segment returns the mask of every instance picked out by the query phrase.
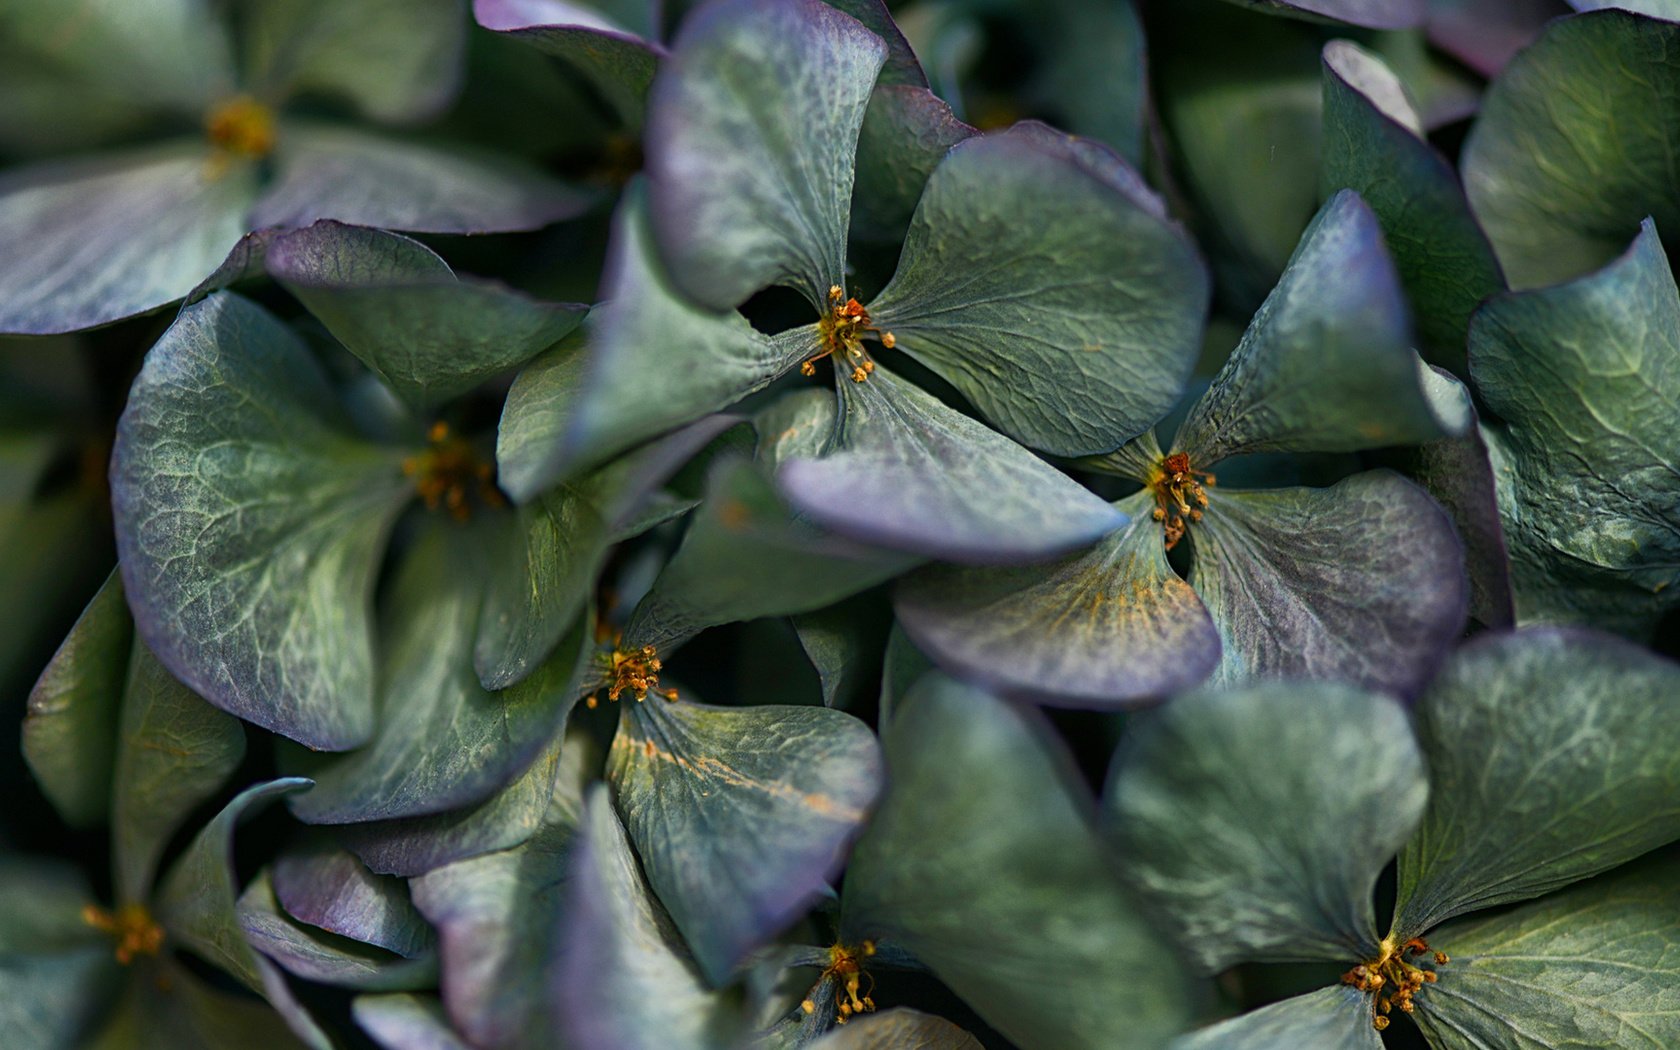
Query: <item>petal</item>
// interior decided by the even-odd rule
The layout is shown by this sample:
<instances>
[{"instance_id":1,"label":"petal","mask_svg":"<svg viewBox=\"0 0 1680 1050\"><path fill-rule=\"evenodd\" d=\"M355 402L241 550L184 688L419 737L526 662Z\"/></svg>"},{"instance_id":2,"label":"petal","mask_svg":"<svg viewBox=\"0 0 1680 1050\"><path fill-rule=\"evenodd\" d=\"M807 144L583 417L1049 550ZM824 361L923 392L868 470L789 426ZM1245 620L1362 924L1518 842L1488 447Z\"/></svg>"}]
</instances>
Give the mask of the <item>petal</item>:
<instances>
[{"instance_id":1,"label":"petal","mask_svg":"<svg viewBox=\"0 0 1680 1050\"><path fill-rule=\"evenodd\" d=\"M134 641L121 705L111 807L113 871L119 905L147 900L165 848L194 810L214 796L241 763L247 748L241 723L203 701L170 675L138 640Z\"/></svg>"},{"instance_id":2,"label":"petal","mask_svg":"<svg viewBox=\"0 0 1680 1050\"><path fill-rule=\"evenodd\" d=\"M1111 834L1128 862L1127 875L1203 971L1212 974L1242 961L1351 960L1376 955L1377 939L1372 902L1376 880L1419 821L1429 790L1423 760L1402 707L1387 698L1334 683L1273 683L1240 689L1192 693L1134 721L1115 759L1105 804Z\"/></svg>"},{"instance_id":3,"label":"petal","mask_svg":"<svg viewBox=\"0 0 1680 1050\"><path fill-rule=\"evenodd\" d=\"M27 714L22 725L22 754L35 780L62 819L76 828L104 822L109 812L113 763L117 745L117 718L131 649L132 625L119 577L114 570L61 644L29 695Z\"/></svg>"},{"instance_id":4,"label":"petal","mask_svg":"<svg viewBox=\"0 0 1680 1050\"><path fill-rule=\"evenodd\" d=\"M684 936L702 972L714 986L725 984L746 955L778 935L823 895L884 784L880 746L870 729L851 715L821 707L769 705L734 709L654 697L624 708L605 771L627 833L642 860L649 883Z\"/></svg>"},{"instance_id":5,"label":"petal","mask_svg":"<svg viewBox=\"0 0 1680 1050\"><path fill-rule=\"evenodd\" d=\"M1228 456L1265 451L1344 452L1439 438L1449 431L1432 409L1415 351L1404 296L1375 215L1357 194L1344 190L1328 200L1310 225L1279 282L1204 395L1196 402L1171 445L1203 469Z\"/></svg>"},{"instance_id":6,"label":"petal","mask_svg":"<svg viewBox=\"0 0 1680 1050\"><path fill-rule=\"evenodd\" d=\"M1620 253L1647 215L1668 231L1680 228L1680 196L1666 159L1680 146L1680 26L1619 11L1603 11L1551 21L1538 40L1516 56L1486 93L1481 114L1463 148L1463 176L1472 207L1491 240L1513 288L1533 288L1574 278L1605 265Z\"/></svg>"},{"instance_id":7,"label":"petal","mask_svg":"<svg viewBox=\"0 0 1680 1050\"><path fill-rule=\"evenodd\" d=\"M0 332L30 334L65 332L106 324L161 307L186 295L219 264L247 230L246 214L256 194L255 171L244 164L213 172L210 151L202 142L191 140L104 156L14 169L0 179Z\"/></svg>"},{"instance_id":8,"label":"petal","mask_svg":"<svg viewBox=\"0 0 1680 1050\"><path fill-rule=\"evenodd\" d=\"M230 293L218 293L186 309L149 353L120 422L110 472L122 576L140 636L169 670L211 704L316 748L341 749L362 744L373 728L373 659L368 606L388 524L414 491L398 469L400 453L366 444L351 433L327 376L299 338L262 309Z\"/></svg>"},{"instance_id":9,"label":"petal","mask_svg":"<svg viewBox=\"0 0 1680 1050\"><path fill-rule=\"evenodd\" d=\"M519 159L455 145L443 148L354 128L298 121L284 123L278 132L275 179L265 189L252 214L252 226L302 227L324 218L357 225L433 233L491 233L529 230L582 214L595 202L592 194L564 184Z\"/></svg>"},{"instance_id":10,"label":"petal","mask_svg":"<svg viewBox=\"0 0 1680 1050\"><path fill-rule=\"evenodd\" d=\"M1382 1050L1384 1042L1372 1025L1367 996L1350 988L1328 988L1287 999L1186 1035L1169 1044L1168 1050L1296 1050L1307 1047L1335 1048L1339 1050Z\"/></svg>"},{"instance_id":11,"label":"petal","mask_svg":"<svg viewBox=\"0 0 1680 1050\"><path fill-rule=\"evenodd\" d=\"M552 1021L567 1046L582 1050L664 1050L674 1045L695 1050L733 1050L746 1036L730 995L708 991L692 961L682 951L680 937L644 880L624 830L614 812L605 786L596 786L588 794L578 846L571 852L556 956L550 970Z\"/></svg>"},{"instance_id":12,"label":"petal","mask_svg":"<svg viewBox=\"0 0 1680 1050\"><path fill-rule=\"evenodd\" d=\"M797 287L819 310L825 306L829 287L845 283L845 253L856 143L870 93L888 51L883 41L853 19L816 0L724 0L707 5L683 23L671 57L652 87L646 146L652 221L670 276L685 295L714 310L730 309L769 284Z\"/></svg>"},{"instance_id":13,"label":"petal","mask_svg":"<svg viewBox=\"0 0 1680 1050\"><path fill-rule=\"evenodd\" d=\"M267 870L256 876L239 899L237 910L241 931L253 947L296 977L337 987L376 990L409 990L433 986L437 980L437 959L434 951L409 960L385 950L345 937L335 936L295 920L284 912L274 894Z\"/></svg>"},{"instance_id":14,"label":"petal","mask_svg":"<svg viewBox=\"0 0 1680 1050\"><path fill-rule=\"evenodd\" d=\"M312 1050L330 1050L333 1044L296 999L275 967L252 949L240 927L236 907L235 874L233 870L233 837L236 826L275 798L309 788L310 781L300 778L282 778L253 785L238 794L197 834L163 880L156 899L156 914L172 942L237 977L243 984L267 998L283 1018L287 1027Z\"/></svg>"},{"instance_id":15,"label":"petal","mask_svg":"<svg viewBox=\"0 0 1680 1050\"><path fill-rule=\"evenodd\" d=\"M1426 10L1426 0L1230 0L1239 4L1317 21L1333 21L1375 29L1403 29L1418 26L1423 22Z\"/></svg>"},{"instance_id":16,"label":"petal","mask_svg":"<svg viewBox=\"0 0 1680 1050\"><path fill-rule=\"evenodd\" d=\"M637 183L628 190L616 216L602 294L608 304L589 315L580 346L563 346L538 359L516 382L504 409L497 458L511 492L520 499L659 434L725 408L765 386L817 351L805 335L792 342L763 336L735 311L717 312L693 304L674 289L655 252L646 214L646 195Z\"/></svg>"},{"instance_id":17,"label":"petal","mask_svg":"<svg viewBox=\"0 0 1680 1050\"><path fill-rule=\"evenodd\" d=\"M819 609L874 586L906 570L920 560L904 554L860 544L815 527L788 508L760 467L742 458L720 459L708 476L706 497L692 516L682 542L633 613L625 637L664 649L711 626L769 616L782 616ZM832 398L822 393L819 402L832 406Z\"/></svg>"},{"instance_id":18,"label":"petal","mask_svg":"<svg viewBox=\"0 0 1680 1050\"><path fill-rule=\"evenodd\" d=\"M430 997L405 993L358 996L351 1004L352 1014L357 1024L385 1050L474 1050L451 1029L441 1007Z\"/></svg>"},{"instance_id":19,"label":"petal","mask_svg":"<svg viewBox=\"0 0 1680 1050\"><path fill-rule=\"evenodd\" d=\"M526 1034L542 1024L546 1004L542 981L532 978L541 971L551 953L565 890L568 859L577 835L584 779L569 769L555 782L538 832L514 848L457 861L432 870L411 883L416 905L438 929L443 961L442 995L451 1020L474 1045L489 1047L524 1046ZM599 761L599 748L572 747ZM568 744L584 744L580 736Z\"/></svg>"},{"instance_id":20,"label":"petal","mask_svg":"<svg viewBox=\"0 0 1680 1050\"><path fill-rule=\"evenodd\" d=\"M978 132L954 116L950 105L927 88L913 85L880 83L871 96L860 131L851 208L851 237L901 245L928 179L951 147Z\"/></svg>"},{"instance_id":21,"label":"petal","mask_svg":"<svg viewBox=\"0 0 1680 1050\"><path fill-rule=\"evenodd\" d=\"M1680 836L1680 801L1672 787L1680 772L1680 666L1610 636L1577 630L1536 629L1484 636L1455 655L1418 705L1418 732L1431 768L1432 802L1417 833L1401 854L1396 929L1407 938L1469 911L1533 897L1601 872Z\"/></svg>"},{"instance_id":22,"label":"petal","mask_svg":"<svg viewBox=\"0 0 1680 1050\"><path fill-rule=\"evenodd\" d=\"M435 115L454 99L464 72L467 26L458 0L361 0L348 4L332 0L244 0L238 18L243 53L242 76L254 96L277 101L295 95L323 95L347 100L366 116L380 122L411 123Z\"/></svg>"},{"instance_id":23,"label":"petal","mask_svg":"<svg viewBox=\"0 0 1680 1050\"><path fill-rule=\"evenodd\" d=\"M277 856L269 871L275 899L290 917L348 939L378 946L403 957L417 957L433 949L435 940L431 929L410 902L406 886L398 879L371 873L355 855L339 847L325 836L312 836Z\"/></svg>"},{"instance_id":24,"label":"petal","mask_svg":"<svg viewBox=\"0 0 1680 1050\"><path fill-rule=\"evenodd\" d=\"M1332 41L1323 51L1324 128L1321 187L1327 191L1348 188L1360 193L1379 221L1413 312L1419 334L1432 360L1463 373L1465 339L1471 313L1484 298L1503 289L1503 277L1485 235L1471 215L1467 198L1450 163L1429 144L1402 85L1380 58L1347 41Z\"/></svg>"},{"instance_id":25,"label":"petal","mask_svg":"<svg viewBox=\"0 0 1680 1050\"><path fill-rule=\"evenodd\" d=\"M1680 1042L1680 963L1680 856L1673 850L1513 910L1450 924L1431 938L1449 953L1452 962L1440 968L1438 981L1417 994L1415 1018L1435 1048L1462 1050L1493 1046L1660 1048Z\"/></svg>"},{"instance_id":26,"label":"petal","mask_svg":"<svg viewBox=\"0 0 1680 1050\"><path fill-rule=\"evenodd\" d=\"M1150 518L1150 496L1142 494L1115 505L1133 520L1089 549L1047 564L1017 567L928 566L904 578L894 590L894 608L899 622L918 646L948 671L1005 695L1057 705L1104 708L1130 706L1195 686L1219 664L1220 637L1198 596L1168 565L1159 524Z\"/></svg>"},{"instance_id":27,"label":"petal","mask_svg":"<svg viewBox=\"0 0 1680 1050\"><path fill-rule=\"evenodd\" d=\"M639 128L643 121L649 89L666 52L660 44L655 3L638 0L631 2L576 3L565 0L473 0L474 16L480 25L568 62L600 93L627 128Z\"/></svg>"},{"instance_id":28,"label":"petal","mask_svg":"<svg viewBox=\"0 0 1680 1050\"><path fill-rule=\"evenodd\" d=\"M1090 799L1061 740L1034 714L935 674L921 680L895 713L885 739L890 787L870 827L855 849L844 889L842 927L848 936L879 936L911 952L994 1028L1025 1050L1076 1050L1114 1047L1114 1025L1122 1018L1130 1044L1157 1046L1189 1021L1189 985L1175 954L1158 939L1121 886L1117 872L1091 824Z\"/></svg>"},{"instance_id":29,"label":"petal","mask_svg":"<svg viewBox=\"0 0 1680 1050\"><path fill-rule=\"evenodd\" d=\"M778 483L791 504L819 524L864 542L957 562L1023 562L1046 558L1091 543L1125 522L1117 511L1010 440L945 405L879 366L865 383L837 380L843 402L840 424L828 450L817 459L794 459L780 466Z\"/></svg>"},{"instance_id":30,"label":"petal","mask_svg":"<svg viewBox=\"0 0 1680 1050\"><path fill-rule=\"evenodd\" d=\"M1371 471L1348 478L1330 488L1208 493L1211 501L1202 521L1190 527L1195 561L1189 583L1203 597L1225 644L1218 682L1239 682L1258 677L1336 678L1409 699L1420 691L1466 622L1468 591L1462 546L1444 512L1417 486L1387 471Z\"/></svg>"},{"instance_id":31,"label":"petal","mask_svg":"<svg viewBox=\"0 0 1680 1050\"><path fill-rule=\"evenodd\" d=\"M324 222L276 238L266 248L266 268L345 346L413 406L423 411L464 393L492 377L515 368L558 341L580 321L587 308L580 305L546 303L492 282L458 278L440 257L414 240L381 231Z\"/></svg>"},{"instance_id":32,"label":"petal","mask_svg":"<svg viewBox=\"0 0 1680 1050\"><path fill-rule=\"evenodd\" d=\"M912 222L897 273L870 308L876 325L893 333L899 347L955 385L993 426L1024 444L1064 456L1107 452L1154 423L1176 403L1198 352L1208 296L1206 275L1189 240L1130 168L1103 147L1030 123L999 133L969 138L950 149L929 180Z\"/></svg>"},{"instance_id":33,"label":"petal","mask_svg":"<svg viewBox=\"0 0 1680 1050\"><path fill-rule=\"evenodd\" d=\"M497 694L484 690L473 667L472 652L483 595L483 529L432 521L413 541L391 584L381 648L382 666L379 726L369 746L342 756L297 756L296 764L317 782L312 793L292 799L293 814L308 823L341 824L431 815L483 802L521 776L556 734L576 700L587 632L581 619L544 664L523 681Z\"/></svg>"},{"instance_id":34,"label":"petal","mask_svg":"<svg viewBox=\"0 0 1680 1050\"><path fill-rule=\"evenodd\" d=\"M531 839L537 832L548 809L563 768L562 757L575 764L580 755L598 753L599 747L568 744L563 752L561 735L556 734L532 763L515 780L481 803L437 815L345 825L334 829L339 840L375 872L406 877L419 876L451 863L517 847Z\"/></svg>"},{"instance_id":35,"label":"petal","mask_svg":"<svg viewBox=\"0 0 1680 1050\"><path fill-rule=\"evenodd\" d=\"M1494 299L1474 317L1471 333L1471 369L1478 391L1503 425L1490 424L1486 435L1494 463L1520 621L1578 622L1645 637L1678 599L1680 574L1680 432L1674 423L1680 399L1680 296L1654 227L1648 223L1630 249L1606 269L1566 285Z\"/></svg>"},{"instance_id":36,"label":"petal","mask_svg":"<svg viewBox=\"0 0 1680 1050\"><path fill-rule=\"evenodd\" d=\"M125 135L159 117L197 118L219 96L232 90L233 71L224 26L209 0L150 0L144 3L101 3L66 12L58 0L12 0L0 10L0 95L8 102L0 113L0 144L8 152L57 152Z\"/></svg>"}]
</instances>

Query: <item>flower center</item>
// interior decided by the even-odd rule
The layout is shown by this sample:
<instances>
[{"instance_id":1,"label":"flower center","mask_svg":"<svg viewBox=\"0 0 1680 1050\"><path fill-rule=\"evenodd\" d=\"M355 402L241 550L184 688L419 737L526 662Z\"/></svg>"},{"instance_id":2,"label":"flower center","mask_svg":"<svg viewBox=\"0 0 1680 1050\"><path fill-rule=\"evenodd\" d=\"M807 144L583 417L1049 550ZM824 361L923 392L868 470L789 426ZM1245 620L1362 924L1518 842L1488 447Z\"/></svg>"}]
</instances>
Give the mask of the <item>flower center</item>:
<instances>
[{"instance_id":1,"label":"flower center","mask_svg":"<svg viewBox=\"0 0 1680 1050\"><path fill-rule=\"evenodd\" d=\"M836 284L829 289L830 309L818 323L825 343L822 352L804 361L801 366L801 374L808 376L815 375L815 362L826 357L833 357L838 367L849 367L851 380L861 383L866 380L876 366L863 344L865 336L875 336L888 350L895 346L893 333L881 331L873 324L867 309L855 298L846 298L842 288Z\"/></svg>"},{"instance_id":2,"label":"flower center","mask_svg":"<svg viewBox=\"0 0 1680 1050\"><path fill-rule=\"evenodd\" d=\"M126 905L113 912L90 903L83 906L81 917L86 924L111 935L116 941L115 956L120 965L129 965L137 955L157 956L164 938L164 931L154 920L144 905L136 903Z\"/></svg>"},{"instance_id":3,"label":"flower center","mask_svg":"<svg viewBox=\"0 0 1680 1050\"><path fill-rule=\"evenodd\" d=\"M678 691L674 688L659 690L659 674L663 666L654 646L647 645L634 649L619 648L615 641L613 649L599 657L602 674L601 679L609 701L617 702L623 693L629 692L637 702L644 702L650 692L672 702L678 700ZM592 695L586 699L586 706L592 710L599 705L598 696Z\"/></svg>"},{"instance_id":4,"label":"flower center","mask_svg":"<svg viewBox=\"0 0 1680 1050\"><path fill-rule=\"evenodd\" d=\"M875 954L874 941L864 940L853 946L837 943L828 949L829 965L821 975L820 980L833 980L841 985L843 994L837 1008L836 1024L844 1024L855 1014L874 1011L875 1005L869 994L859 994L862 980L868 979L872 992L873 980L862 967L862 960ZM806 998L800 1006L807 1014L815 1012L815 1002Z\"/></svg>"},{"instance_id":5,"label":"flower center","mask_svg":"<svg viewBox=\"0 0 1680 1050\"><path fill-rule=\"evenodd\" d=\"M276 140L276 126L274 112L248 95L240 95L227 100L210 111L205 120L206 133L211 143L223 154L229 157L261 159L269 155L274 148Z\"/></svg>"},{"instance_id":6,"label":"flower center","mask_svg":"<svg viewBox=\"0 0 1680 1050\"><path fill-rule=\"evenodd\" d=\"M479 502L489 507L503 507L507 502L494 482L494 467L490 462L480 459L469 442L453 435L446 423L436 422L428 433L429 448L404 460L402 466L404 475L415 478L416 490L429 510L444 508L458 521L470 520L471 515L470 496L476 495Z\"/></svg>"},{"instance_id":7,"label":"flower center","mask_svg":"<svg viewBox=\"0 0 1680 1050\"><path fill-rule=\"evenodd\" d=\"M1397 945L1392 936L1380 943L1381 954L1377 959L1358 964L1341 976L1341 982L1371 995L1373 1027L1379 1031L1388 1028L1390 1011L1395 1008L1408 1015L1413 1012L1413 997L1423 986L1437 982L1437 974L1432 970L1423 969L1407 961L1407 956L1418 957L1431 952L1430 946L1421 938L1414 938ZM1446 965L1450 960L1446 952L1434 951L1432 957L1437 966Z\"/></svg>"},{"instance_id":8,"label":"flower center","mask_svg":"<svg viewBox=\"0 0 1680 1050\"><path fill-rule=\"evenodd\" d=\"M1190 457L1185 452L1175 452L1162 458L1152 474L1150 484L1156 504L1152 517L1163 525L1166 549L1171 550L1185 533L1189 524L1200 521L1208 500L1203 486L1214 486L1216 478L1213 474L1193 469Z\"/></svg>"}]
</instances>

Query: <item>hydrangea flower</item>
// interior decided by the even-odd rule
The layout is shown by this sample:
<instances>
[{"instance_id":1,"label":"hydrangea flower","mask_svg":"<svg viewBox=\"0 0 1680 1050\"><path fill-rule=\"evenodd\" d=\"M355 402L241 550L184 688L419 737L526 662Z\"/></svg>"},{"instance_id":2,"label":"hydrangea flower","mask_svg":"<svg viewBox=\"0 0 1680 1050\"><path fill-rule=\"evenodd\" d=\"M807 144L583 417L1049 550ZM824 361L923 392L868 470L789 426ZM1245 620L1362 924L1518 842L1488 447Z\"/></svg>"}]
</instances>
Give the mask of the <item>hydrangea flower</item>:
<instances>
[{"instance_id":1,"label":"hydrangea flower","mask_svg":"<svg viewBox=\"0 0 1680 1050\"><path fill-rule=\"evenodd\" d=\"M1032 124L959 142L939 162L923 187L895 277L867 304L847 290L846 241L858 134L888 47L858 22L814 0L732 0L707 5L687 20L651 92L646 189L630 193L621 211L603 296L609 301L591 335L588 359L557 358L527 372L509 398L498 457L517 495L693 418L727 407L790 372L832 368L839 411L818 455L782 464L778 484L800 513L846 536L918 553L979 561L1024 560L1088 543L1124 519L1014 442L1067 456L1106 451L1132 436L1175 398L1188 369L1205 300L1205 278L1187 242L1133 172L1103 148ZM767 337L732 310L771 283L798 289L818 315L815 323ZM897 374L890 355L902 352L950 382L1000 434L951 408Z\"/></svg>"},{"instance_id":2,"label":"hydrangea flower","mask_svg":"<svg viewBox=\"0 0 1680 1050\"><path fill-rule=\"evenodd\" d=\"M1680 804L1674 789L1680 734L1672 709L1680 692L1680 667L1618 639L1591 631L1539 628L1484 636L1457 651L1417 704L1415 726L1392 700L1336 683L1280 683L1186 695L1140 719L1117 755L1104 806L1111 836L1128 861L1129 878L1204 973L1243 962L1331 960L1347 967L1339 985L1284 1001L1179 1039L1173 1050L1311 1045L1379 1048L1379 1033L1403 1014L1418 1022L1431 1046L1664 1046L1680 1037L1674 1006L1680 921L1674 851L1659 849L1680 838ZM1376 933L1374 892L1380 874L1398 852L1398 897L1388 933Z\"/></svg>"},{"instance_id":3,"label":"hydrangea flower","mask_svg":"<svg viewBox=\"0 0 1680 1050\"><path fill-rule=\"evenodd\" d=\"M1152 432L1087 465L1144 486L1116 504L1133 522L1089 549L1043 566L999 569L936 564L907 577L895 591L895 610L911 638L941 664L1009 693L1053 702L1103 706L1161 697L1216 672L1220 681L1291 675L1348 679L1405 696L1416 692L1465 618L1464 555L1446 514L1417 486L1385 470L1357 474L1328 489L1238 491L1216 486L1212 469L1226 457L1259 452L1349 451L1417 441L1462 431L1471 419L1463 392L1424 366L1413 351L1405 301L1375 218L1358 196L1346 191L1328 201L1307 231L1286 272L1213 382L1194 404L1165 453ZM1189 546L1189 581L1178 577L1166 555L1182 542Z\"/></svg>"},{"instance_id":4,"label":"hydrangea flower","mask_svg":"<svg viewBox=\"0 0 1680 1050\"><path fill-rule=\"evenodd\" d=\"M8 64L8 119L0 121L0 136L57 145L62 127L97 131L93 141L151 135L151 143L19 167L0 174L0 332L39 334L94 327L154 309L188 295L252 229L305 226L321 217L411 231L466 233L531 229L584 211L590 198L517 159L393 136L355 123L313 117L304 103L315 96L340 100L373 124L413 125L445 108L457 91L467 23L452 0L332 2L328 0L261 0L240 5L240 18L231 20L203 0L91 5L72 18L53 0L22 0L0 13L0 64Z\"/></svg>"}]
</instances>

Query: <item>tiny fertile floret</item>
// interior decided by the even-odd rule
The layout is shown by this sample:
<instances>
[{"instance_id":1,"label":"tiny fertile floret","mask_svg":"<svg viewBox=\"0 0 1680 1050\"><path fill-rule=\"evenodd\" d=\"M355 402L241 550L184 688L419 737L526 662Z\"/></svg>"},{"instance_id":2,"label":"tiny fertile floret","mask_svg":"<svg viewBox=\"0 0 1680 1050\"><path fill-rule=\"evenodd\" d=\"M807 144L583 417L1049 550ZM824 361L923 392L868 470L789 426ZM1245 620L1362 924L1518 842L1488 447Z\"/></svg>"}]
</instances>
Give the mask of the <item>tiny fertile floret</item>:
<instances>
[{"instance_id":1,"label":"tiny fertile floret","mask_svg":"<svg viewBox=\"0 0 1680 1050\"><path fill-rule=\"evenodd\" d=\"M850 377L854 382L863 383L875 369L875 363L863 344L865 337L875 337L888 350L895 346L895 338L891 332L882 331L875 326L867 309L855 298L848 298L839 285L829 288L830 307L819 323L824 342L824 351L802 362L801 373L807 376L815 375L815 362L831 356L838 367L850 368Z\"/></svg>"}]
</instances>

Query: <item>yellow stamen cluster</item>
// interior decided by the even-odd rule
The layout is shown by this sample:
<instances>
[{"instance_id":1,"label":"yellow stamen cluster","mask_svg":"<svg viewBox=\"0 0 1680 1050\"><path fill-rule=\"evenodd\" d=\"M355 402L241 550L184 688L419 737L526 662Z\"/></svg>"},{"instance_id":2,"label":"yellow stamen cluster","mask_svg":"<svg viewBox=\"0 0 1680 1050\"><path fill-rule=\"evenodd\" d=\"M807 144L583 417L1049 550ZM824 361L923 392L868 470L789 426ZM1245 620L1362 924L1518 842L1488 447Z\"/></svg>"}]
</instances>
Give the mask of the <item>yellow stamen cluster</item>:
<instances>
[{"instance_id":1,"label":"yellow stamen cluster","mask_svg":"<svg viewBox=\"0 0 1680 1050\"><path fill-rule=\"evenodd\" d=\"M820 981L833 980L841 985L843 993L837 1007L836 1023L844 1024L855 1014L874 1011L875 1005L869 994L860 994L862 981L868 979L871 992L873 988L873 980L862 967L862 960L875 954L874 941L865 940L853 947L837 943L828 949L829 965L823 972ZM812 1000L806 999L800 1005L806 1014L814 1013L816 1006Z\"/></svg>"},{"instance_id":2,"label":"yellow stamen cluster","mask_svg":"<svg viewBox=\"0 0 1680 1050\"><path fill-rule=\"evenodd\" d=\"M83 906L81 917L87 925L111 935L116 941L115 956L120 965L129 965L137 955L156 956L160 951L165 933L142 904L134 903L126 905L114 912L90 903Z\"/></svg>"},{"instance_id":3,"label":"yellow stamen cluster","mask_svg":"<svg viewBox=\"0 0 1680 1050\"><path fill-rule=\"evenodd\" d=\"M1181 451L1164 456L1152 477L1151 486L1157 506L1151 514L1154 520L1163 524L1166 549L1171 550L1185 533L1189 524L1200 521L1208 500L1203 486L1213 486L1216 480L1214 474L1194 470L1188 455Z\"/></svg>"},{"instance_id":4,"label":"yellow stamen cluster","mask_svg":"<svg viewBox=\"0 0 1680 1050\"><path fill-rule=\"evenodd\" d=\"M1381 943L1381 954L1377 959L1356 965L1341 976L1341 982L1371 995L1373 1027L1379 1031L1387 1028L1390 1022L1389 1015L1394 1008L1410 1015L1414 1010L1413 997L1427 984L1435 983L1438 978L1434 971L1420 968L1407 961L1407 956L1416 957L1432 952L1429 946L1422 938L1414 938L1398 945L1391 936ZM1436 965L1445 965L1451 960L1445 952L1435 951L1431 954Z\"/></svg>"},{"instance_id":5,"label":"yellow stamen cluster","mask_svg":"<svg viewBox=\"0 0 1680 1050\"><path fill-rule=\"evenodd\" d=\"M206 134L212 144L225 157L261 159L273 152L276 141L276 123L273 111L249 96L241 95L230 99L210 111L205 120Z\"/></svg>"},{"instance_id":6,"label":"yellow stamen cluster","mask_svg":"<svg viewBox=\"0 0 1680 1050\"><path fill-rule=\"evenodd\" d=\"M663 666L654 646L647 645L634 649L623 649L618 647L615 640L614 649L602 656L602 681L609 701L617 702L623 693L629 692L637 702L644 702L650 692L674 703L678 698L678 691L674 688L659 690L659 674ZM586 699L586 706L592 710L599 705L598 696L592 695Z\"/></svg>"},{"instance_id":7,"label":"yellow stamen cluster","mask_svg":"<svg viewBox=\"0 0 1680 1050\"><path fill-rule=\"evenodd\" d=\"M469 442L453 436L447 424L437 421L428 432L430 448L403 461L402 470L405 475L416 479L416 489L428 510L444 508L458 521L467 521L471 516L469 497L476 494L479 501L488 507L502 507L507 503L495 483L493 464L480 459Z\"/></svg>"},{"instance_id":8,"label":"yellow stamen cluster","mask_svg":"<svg viewBox=\"0 0 1680 1050\"><path fill-rule=\"evenodd\" d=\"M892 333L880 331L873 323L867 309L855 298L847 298L842 288L836 284L829 289L830 310L819 323L824 339L824 350L803 363L800 370L804 376L815 375L815 362L826 357L833 357L838 366L849 366L852 381L862 383L874 370L875 364L863 345L865 335L874 335L888 349L894 348L896 340Z\"/></svg>"}]
</instances>

